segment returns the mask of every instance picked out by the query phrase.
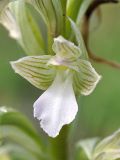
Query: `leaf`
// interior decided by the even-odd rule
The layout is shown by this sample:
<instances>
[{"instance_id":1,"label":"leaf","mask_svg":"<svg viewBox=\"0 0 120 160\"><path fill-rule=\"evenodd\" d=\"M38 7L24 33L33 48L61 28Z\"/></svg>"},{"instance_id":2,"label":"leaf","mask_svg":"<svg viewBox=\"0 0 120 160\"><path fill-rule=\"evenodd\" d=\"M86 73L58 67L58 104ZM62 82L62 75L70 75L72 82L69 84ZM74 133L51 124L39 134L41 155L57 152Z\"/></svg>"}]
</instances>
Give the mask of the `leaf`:
<instances>
[{"instance_id":1,"label":"leaf","mask_svg":"<svg viewBox=\"0 0 120 160\"><path fill-rule=\"evenodd\" d=\"M5 107L1 107L0 110L0 139L2 140L7 139L8 142L10 139L14 142L18 143L18 144L23 146L26 150L28 150L33 153L37 156L42 157L40 156L44 156L42 154L44 146L39 136L36 132L31 123L26 119L27 118L18 112L8 109Z\"/></svg>"},{"instance_id":2,"label":"leaf","mask_svg":"<svg viewBox=\"0 0 120 160\"><path fill-rule=\"evenodd\" d=\"M11 141L18 144L24 148L26 150L27 150L37 157L41 157L42 153L41 152L40 146L35 142L33 138L32 138L22 130L18 127L11 125L3 125L1 126L0 127L0 139L5 140L8 142Z\"/></svg>"},{"instance_id":3,"label":"leaf","mask_svg":"<svg viewBox=\"0 0 120 160\"><path fill-rule=\"evenodd\" d=\"M9 158L9 160L13 159L11 160L17 160L15 159L20 160L22 160L20 159L25 160L38 160L38 158L31 152L30 152L21 146L16 144L7 144L0 146L0 158L3 157Z\"/></svg>"},{"instance_id":4,"label":"leaf","mask_svg":"<svg viewBox=\"0 0 120 160\"><path fill-rule=\"evenodd\" d=\"M48 66L48 62L52 56L48 55L43 55L45 56L30 56L22 58L17 61L11 62L12 67L15 71L17 73L30 82L31 84L40 89L45 90L50 86L54 78L55 74L54 69L52 67Z\"/></svg>"},{"instance_id":5,"label":"leaf","mask_svg":"<svg viewBox=\"0 0 120 160\"><path fill-rule=\"evenodd\" d=\"M4 107L0 107L0 126L3 125L11 125L21 128L23 130L30 136L34 139L36 139L36 142L42 147L41 145L42 141L40 140L40 136L38 136L38 133L37 133L32 125L26 117L20 113L12 109L11 109Z\"/></svg>"}]
</instances>

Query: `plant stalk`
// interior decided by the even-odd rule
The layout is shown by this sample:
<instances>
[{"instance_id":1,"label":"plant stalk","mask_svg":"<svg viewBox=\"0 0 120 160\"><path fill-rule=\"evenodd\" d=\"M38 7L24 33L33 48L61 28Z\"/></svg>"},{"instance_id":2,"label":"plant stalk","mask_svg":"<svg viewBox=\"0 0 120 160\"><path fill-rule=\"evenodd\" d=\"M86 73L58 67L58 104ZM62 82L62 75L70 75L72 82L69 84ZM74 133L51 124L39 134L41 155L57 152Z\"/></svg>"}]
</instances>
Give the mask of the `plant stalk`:
<instances>
[{"instance_id":1,"label":"plant stalk","mask_svg":"<svg viewBox=\"0 0 120 160\"><path fill-rule=\"evenodd\" d=\"M68 158L68 134L69 130L68 126L64 126L59 135L59 136L53 139L54 138L49 138L49 144L50 142L49 147L49 152L51 157L50 160L67 160Z\"/></svg>"}]
</instances>

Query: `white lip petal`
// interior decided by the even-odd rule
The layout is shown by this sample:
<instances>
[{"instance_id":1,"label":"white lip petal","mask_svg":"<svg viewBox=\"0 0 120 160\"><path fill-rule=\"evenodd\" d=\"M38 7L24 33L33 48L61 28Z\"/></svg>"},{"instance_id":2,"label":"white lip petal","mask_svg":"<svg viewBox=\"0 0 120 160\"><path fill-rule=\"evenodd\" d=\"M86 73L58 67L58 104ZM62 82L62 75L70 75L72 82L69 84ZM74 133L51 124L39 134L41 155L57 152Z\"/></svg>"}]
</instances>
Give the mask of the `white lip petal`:
<instances>
[{"instance_id":1,"label":"white lip petal","mask_svg":"<svg viewBox=\"0 0 120 160\"><path fill-rule=\"evenodd\" d=\"M71 123L74 119L76 115L78 110L78 106L76 100L72 86L71 80L70 78L64 79L63 78L61 75L57 75L53 83L38 99L34 104L34 117L36 117L40 120L40 124L44 131L51 137L56 137L59 133L63 125Z\"/></svg>"}]
</instances>

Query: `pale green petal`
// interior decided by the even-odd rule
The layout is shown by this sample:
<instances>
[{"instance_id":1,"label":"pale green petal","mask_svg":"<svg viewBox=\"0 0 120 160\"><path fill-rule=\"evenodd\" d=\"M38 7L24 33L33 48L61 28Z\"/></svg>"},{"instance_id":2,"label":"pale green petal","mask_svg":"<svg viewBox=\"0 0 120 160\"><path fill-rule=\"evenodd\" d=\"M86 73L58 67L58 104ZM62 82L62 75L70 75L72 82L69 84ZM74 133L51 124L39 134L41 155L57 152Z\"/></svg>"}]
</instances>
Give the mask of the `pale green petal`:
<instances>
[{"instance_id":1,"label":"pale green petal","mask_svg":"<svg viewBox=\"0 0 120 160\"><path fill-rule=\"evenodd\" d=\"M99 74L98 76L98 74L92 66L90 62L85 60L80 60L77 62L79 67L79 72L75 72L74 77L74 84L73 82L75 92L79 94L88 95L93 91L99 81L101 77Z\"/></svg>"},{"instance_id":2,"label":"pale green petal","mask_svg":"<svg viewBox=\"0 0 120 160\"><path fill-rule=\"evenodd\" d=\"M55 73L54 69L51 68L47 65L48 61L51 57L52 56L45 55L43 56L30 56L22 58L17 61L11 62L12 67L15 71L17 73L30 82L31 84L40 89L45 90L50 86L54 78L55 74Z\"/></svg>"},{"instance_id":3,"label":"pale green petal","mask_svg":"<svg viewBox=\"0 0 120 160\"><path fill-rule=\"evenodd\" d=\"M54 42L52 47L54 52L55 52L57 57L59 57L64 60L67 61L67 60L69 61L73 61L77 59L81 55L80 50L76 45L75 47L75 44L65 39L61 36L60 36L56 38L54 38Z\"/></svg>"}]
</instances>

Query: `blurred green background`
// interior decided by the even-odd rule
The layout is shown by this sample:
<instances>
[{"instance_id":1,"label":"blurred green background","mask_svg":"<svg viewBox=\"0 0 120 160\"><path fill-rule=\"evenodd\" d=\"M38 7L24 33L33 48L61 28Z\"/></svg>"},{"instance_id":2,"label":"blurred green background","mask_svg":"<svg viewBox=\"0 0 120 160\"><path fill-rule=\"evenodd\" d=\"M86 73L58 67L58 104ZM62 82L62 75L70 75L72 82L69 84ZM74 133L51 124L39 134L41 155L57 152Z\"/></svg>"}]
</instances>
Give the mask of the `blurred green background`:
<instances>
[{"instance_id":1,"label":"blurred green background","mask_svg":"<svg viewBox=\"0 0 120 160\"><path fill-rule=\"evenodd\" d=\"M96 69L98 73L102 75L102 78L100 82L93 93L89 96L85 97L80 97L79 102L79 111L78 116L73 124L74 124L74 128L73 132L76 132L75 140L80 137L105 136L111 133L116 129L120 128L120 70L112 68L108 66L101 64L94 63L92 62ZM34 102L40 95L42 92L34 87L21 77L19 75L15 74L10 65L8 61L16 60L26 55L24 52L15 41L10 38L7 31L0 25L0 106L6 106L13 107L19 110L28 116L32 119L34 124L36 123L32 115L32 106ZM93 52L103 57L120 62L120 5L116 5L108 4L110 5L105 5L101 7L101 21L98 28L91 32L90 43L90 47ZM36 126L39 126L38 122ZM77 132L74 130L77 129Z\"/></svg>"}]
</instances>

